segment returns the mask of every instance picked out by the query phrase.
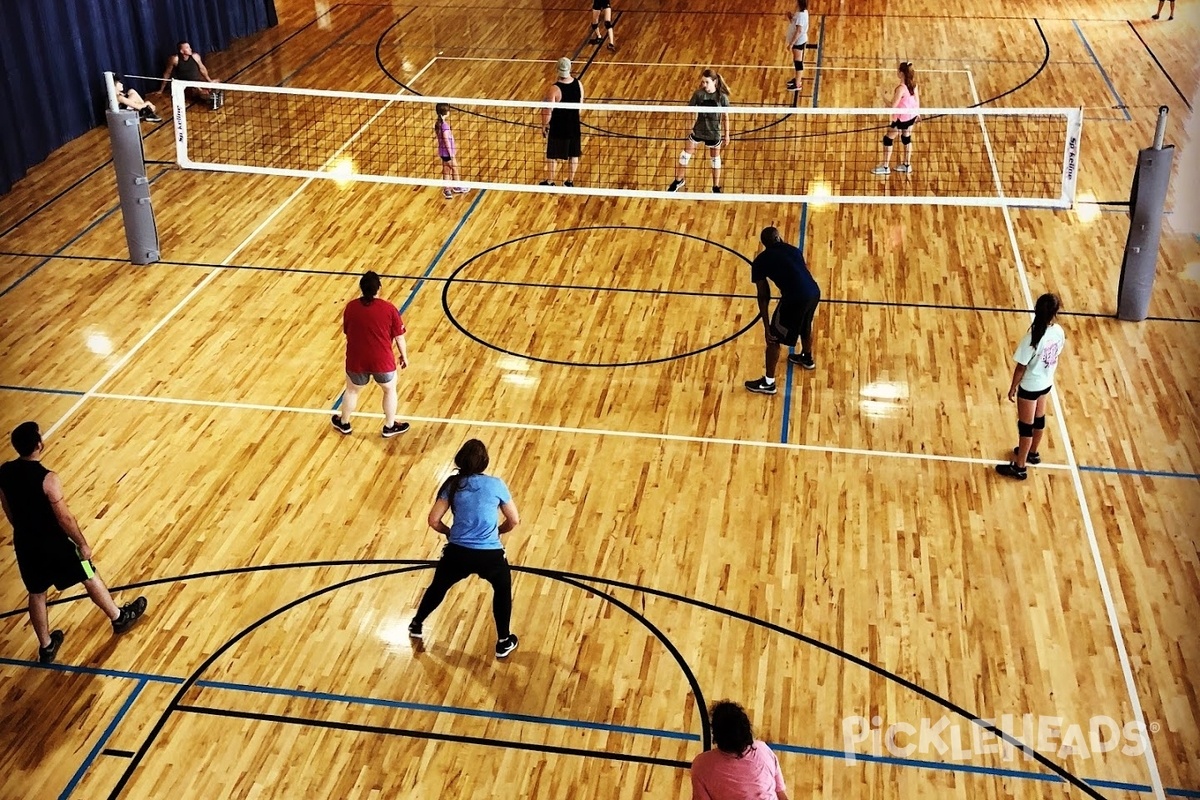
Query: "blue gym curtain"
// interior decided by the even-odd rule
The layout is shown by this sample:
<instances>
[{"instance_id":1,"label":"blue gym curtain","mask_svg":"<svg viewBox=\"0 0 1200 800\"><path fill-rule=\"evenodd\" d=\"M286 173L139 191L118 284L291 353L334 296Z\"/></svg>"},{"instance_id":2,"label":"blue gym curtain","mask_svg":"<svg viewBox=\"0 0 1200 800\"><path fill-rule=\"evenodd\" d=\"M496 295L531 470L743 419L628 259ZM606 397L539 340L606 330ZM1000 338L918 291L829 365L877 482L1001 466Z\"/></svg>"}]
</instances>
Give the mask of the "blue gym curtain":
<instances>
[{"instance_id":1,"label":"blue gym curtain","mask_svg":"<svg viewBox=\"0 0 1200 800\"><path fill-rule=\"evenodd\" d=\"M273 0L0 0L0 194L7 192L29 167L45 159L53 150L101 123L107 101L102 73L106 71L160 76L178 41L187 39L202 56L226 48L232 40L278 24ZM144 93L158 87L154 84L131 86Z\"/></svg>"}]
</instances>

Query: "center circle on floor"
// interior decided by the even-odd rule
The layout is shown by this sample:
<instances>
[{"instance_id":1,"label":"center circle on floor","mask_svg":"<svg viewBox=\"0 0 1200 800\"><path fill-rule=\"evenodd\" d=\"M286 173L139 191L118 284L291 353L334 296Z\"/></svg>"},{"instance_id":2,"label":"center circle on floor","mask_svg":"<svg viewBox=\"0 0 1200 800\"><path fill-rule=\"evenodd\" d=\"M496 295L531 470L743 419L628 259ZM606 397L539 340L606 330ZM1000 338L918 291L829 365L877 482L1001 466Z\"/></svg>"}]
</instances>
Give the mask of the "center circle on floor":
<instances>
[{"instance_id":1,"label":"center circle on floor","mask_svg":"<svg viewBox=\"0 0 1200 800\"><path fill-rule=\"evenodd\" d=\"M680 231L636 226L582 226L528 234L495 244L461 263L443 284L442 304L447 317L463 335L492 350L537 362L570 366L623 367L655 364L693 356L724 345L751 329L759 320L753 296L738 288L749 283L749 259L730 247L710 239ZM595 337L590 331L612 331L615 317L621 336Z\"/></svg>"}]
</instances>

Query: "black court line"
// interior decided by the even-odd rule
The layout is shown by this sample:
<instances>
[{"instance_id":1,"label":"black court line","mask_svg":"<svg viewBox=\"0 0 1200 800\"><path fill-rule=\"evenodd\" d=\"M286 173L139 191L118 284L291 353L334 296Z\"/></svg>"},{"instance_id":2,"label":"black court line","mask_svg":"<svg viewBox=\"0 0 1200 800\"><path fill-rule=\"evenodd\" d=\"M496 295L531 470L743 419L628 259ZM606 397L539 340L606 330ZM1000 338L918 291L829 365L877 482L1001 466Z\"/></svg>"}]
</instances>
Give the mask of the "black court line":
<instances>
[{"instance_id":1,"label":"black court line","mask_svg":"<svg viewBox=\"0 0 1200 800\"><path fill-rule=\"evenodd\" d=\"M109 218L121 208L119 201L99 217L65 243L54 253L45 257L38 263L2 290L0 290L0 298L2 298L19 285L38 271L53 259L60 257L61 252L70 247ZM148 180L148 185L152 185L170 170L163 170Z\"/></svg>"},{"instance_id":2,"label":"black court line","mask_svg":"<svg viewBox=\"0 0 1200 800\"><path fill-rule=\"evenodd\" d=\"M216 708L182 704L176 707L178 711L220 717L304 726L354 732L400 736L410 738L505 748L559 755L569 755L684 769L690 768L690 762L665 758L598 750L591 750L487 737L479 737L385 726L380 726Z\"/></svg>"},{"instance_id":3,"label":"black court line","mask_svg":"<svg viewBox=\"0 0 1200 800\"><path fill-rule=\"evenodd\" d=\"M0 233L0 240L2 238L73 190L113 161L109 158L82 176L69 186L42 204L12 225ZM300 33L343 4L338 3L303 26L232 74L229 79L234 78L264 58L270 55ZM143 140L154 133L171 123L162 123L149 131L143 136ZM175 164L173 162L167 162L147 161L146 164L157 163Z\"/></svg>"},{"instance_id":4,"label":"black court line","mask_svg":"<svg viewBox=\"0 0 1200 800\"><path fill-rule=\"evenodd\" d=\"M897 684L952 712L1000 739L1096 800L1104 800L1103 796L1079 778L994 725L949 700L865 659L804 634L748 614L675 593L629 582L565 571L512 565L513 572L537 575L557 580L595 583L650 595L692 606L754 625L817 648ZM138 765L162 730L169 715L183 706L182 698L206 670L232 646L258 627L296 606L341 588L376 578L402 574L435 567L435 562L397 559L355 560L302 562L215 570L156 579L112 587L111 591L126 591L150 586L209 577L294 568L320 568L334 566L372 566L403 565L341 581L311 592L272 611L230 639L204 661L183 684L141 746L109 797L113 800L120 795ZM86 594L52 600L49 605L83 599ZM13 609L0 615L0 619L27 612L23 609ZM201 713L212 710L189 706L187 710ZM616 754L594 753L598 758ZM294 721L285 717L282 722Z\"/></svg>"},{"instance_id":5,"label":"black court line","mask_svg":"<svg viewBox=\"0 0 1200 800\"><path fill-rule=\"evenodd\" d=\"M109 796L110 800L119 797L138 766L162 731L169 716L181 706L184 695L190 690L205 671L231 647L258 627L294 607L333 591L378 577L400 574L416 570L432 568L432 565L416 565L390 569L348 579L314 591L281 606L245 628L217 649L185 680L130 761Z\"/></svg>"},{"instance_id":6,"label":"black court line","mask_svg":"<svg viewBox=\"0 0 1200 800\"><path fill-rule=\"evenodd\" d=\"M694 291L579 284L565 284L513 281L497 279L462 278L379 272L380 277L391 280L454 283L470 285L585 291L591 292L604 291L616 293L725 299L755 299L754 294ZM941 304L912 301L895 301L846 298L822 298L822 304L857 306L872 306L950 311L1032 314L1032 309L998 306ZM268 272L337 277L357 278L359 273L309 268L167 260L163 259L145 267L163 266ZM73 260L127 264L128 260L123 258L80 255L62 255L0 251L0 256L31 257L58 260ZM1086 318L1115 319L1115 312L1059 311L1059 315ZM1200 323L1200 318L1188 317L1149 316L1143 321L1186 323ZM0 386L7 389L36 391L17 386ZM602 227L623 228L628 226L597 226Z\"/></svg>"},{"instance_id":7,"label":"black court line","mask_svg":"<svg viewBox=\"0 0 1200 800\"><path fill-rule=\"evenodd\" d=\"M108 756L130 759L134 757L135 753L133 751L111 748L107 748L101 751L101 755Z\"/></svg>"},{"instance_id":8,"label":"black court line","mask_svg":"<svg viewBox=\"0 0 1200 800\"><path fill-rule=\"evenodd\" d=\"M1174 79L1161 62L1153 50L1145 40L1140 33L1132 20L1128 20L1128 25L1143 45L1147 52L1174 89L1185 105L1190 112L1192 107L1188 98L1181 89Z\"/></svg>"},{"instance_id":9,"label":"black court line","mask_svg":"<svg viewBox=\"0 0 1200 800\"><path fill-rule=\"evenodd\" d=\"M184 681L145 740L136 752L110 795L110 800L119 796L173 712L184 710L212 713L222 716L237 716L246 712L211 709L183 704L183 698L209 668L235 644L257 629L289 610L342 588L379 578L432 569L435 565L430 562L408 562L401 566L347 579L308 593L275 609L244 628L220 646ZM572 576L544 576L566 583L616 605L638 621L666 646L687 678L696 701L702 727L702 741L706 750L711 747L711 727L706 706L698 683L688 664L670 640L643 616L607 592L583 585ZM544 752L562 752L601 758L631 759L604 751L585 751L567 748L544 750L544 746L504 742L498 746L513 746L519 749L538 749ZM390 730L373 726L363 726L367 731L419 734L401 729ZM470 741L497 746L495 742L475 737L464 738L454 737L453 741ZM662 763L675 767L679 762L671 760ZM305 723L321 725L322 721L304 720ZM328 723L334 728L346 723ZM637 757L641 762L650 757ZM514 567L515 571L527 571ZM289 717L277 721L289 721Z\"/></svg>"},{"instance_id":10,"label":"black court line","mask_svg":"<svg viewBox=\"0 0 1200 800\"><path fill-rule=\"evenodd\" d=\"M593 47L595 48L583 67L576 76L576 80L581 80L593 63L600 52L602 48L606 47L606 39ZM613 28L616 29L618 23L625 13L623 10L613 16Z\"/></svg>"}]
</instances>

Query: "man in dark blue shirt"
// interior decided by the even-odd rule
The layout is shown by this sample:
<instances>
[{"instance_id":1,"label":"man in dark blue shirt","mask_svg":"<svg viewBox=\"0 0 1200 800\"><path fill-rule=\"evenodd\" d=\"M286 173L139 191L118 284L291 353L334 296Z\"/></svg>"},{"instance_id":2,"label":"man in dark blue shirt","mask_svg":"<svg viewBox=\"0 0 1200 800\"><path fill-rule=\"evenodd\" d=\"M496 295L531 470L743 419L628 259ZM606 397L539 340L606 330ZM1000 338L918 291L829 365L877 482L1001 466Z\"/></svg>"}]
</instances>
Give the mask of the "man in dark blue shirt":
<instances>
[{"instance_id":1,"label":"man in dark blue shirt","mask_svg":"<svg viewBox=\"0 0 1200 800\"><path fill-rule=\"evenodd\" d=\"M772 226L763 229L759 238L765 249L753 260L751 277L756 286L760 317L765 327L765 374L763 378L745 382L746 388L754 393L776 394L775 376L781 345L793 346L800 342L802 352L788 356L789 362L809 370L816 369L812 354L812 322L820 297L820 289L808 270L802 254L798 248L783 241L777 229ZM769 310L771 292L768 281L774 283L781 297L772 316Z\"/></svg>"}]
</instances>

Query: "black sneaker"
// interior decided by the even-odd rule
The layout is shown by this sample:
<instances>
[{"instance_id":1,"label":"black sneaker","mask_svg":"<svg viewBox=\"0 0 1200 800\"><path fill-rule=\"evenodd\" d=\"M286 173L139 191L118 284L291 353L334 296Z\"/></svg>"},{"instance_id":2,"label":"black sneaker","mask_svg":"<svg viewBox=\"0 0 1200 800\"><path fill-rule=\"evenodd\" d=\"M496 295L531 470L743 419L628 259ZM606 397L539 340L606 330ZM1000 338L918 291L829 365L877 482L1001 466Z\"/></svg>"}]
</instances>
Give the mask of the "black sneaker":
<instances>
[{"instance_id":1,"label":"black sneaker","mask_svg":"<svg viewBox=\"0 0 1200 800\"><path fill-rule=\"evenodd\" d=\"M508 637L498 640L496 644L495 653L496 657L501 659L507 656L518 647L519 641L518 637L511 633Z\"/></svg>"},{"instance_id":2,"label":"black sneaker","mask_svg":"<svg viewBox=\"0 0 1200 800\"><path fill-rule=\"evenodd\" d=\"M617 47L614 42L609 42L607 46L607 49L613 53L617 52Z\"/></svg>"},{"instance_id":3,"label":"black sneaker","mask_svg":"<svg viewBox=\"0 0 1200 800\"><path fill-rule=\"evenodd\" d=\"M574 182L570 180L566 180L563 184L564 187L574 187Z\"/></svg>"},{"instance_id":4,"label":"black sneaker","mask_svg":"<svg viewBox=\"0 0 1200 800\"><path fill-rule=\"evenodd\" d=\"M777 382L767 383L765 377L750 381L746 381L744 385L749 391L757 393L772 395L776 394L777 388Z\"/></svg>"},{"instance_id":5,"label":"black sneaker","mask_svg":"<svg viewBox=\"0 0 1200 800\"><path fill-rule=\"evenodd\" d=\"M807 370L815 370L815 362L810 354L801 352L797 353L789 354L788 359L789 363L797 365Z\"/></svg>"},{"instance_id":6,"label":"black sneaker","mask_svg":"<svg viewBox=\"0 0 1200 800\"><path fill-rule=\"evenodd\" d=\"M713 193L723 193L723 191L722 187L715 185L712 188Z\"/></svg>"},{"instance_id":7,"label":"black sneaker","mask_svg":"<svg viewBox=\"0 0 1200 800\"><path fill-rule=\"evenodd\" d=\"M382 438L390 438L406 432L410 429L410 424L406 422L396 422L390 426L384 426L382 430Z\"/></svg>"},{"instance_id":8,"label":"black sneaker","mask_svg":"<svg viewBox=\"0 0 1200 800\"><path fill-rule=\"evenodd\" d=\"M148 604L144 597L138 597L133 601L121 607L119 615L117 619L112 621L112 626L115 634L121 634L129 630L144 613Z\"/></svg>"},{"instance_id":9,"label":"black sneaker","mask_svg":"<svg viewBox=\"0 0 1200 800\"><path fill-rule=\"evenodd\" d=\"M598 45L603 42L603 38L599 37L594 37L590 39L589 38L588 43L592 45Z\"/></svg>"},{"instance_id":10,"label":"black sneaker","mask_svg":"<svg viewBox=\"0 0 1200 800\"><path fill-rule=\"evenodd\" d=\"M543 186L553 186L555 185L553 181L546 180L542 180L538 185Z\"/></svg>"},{"instance_id":11,"label":"black sneaker","mask_svg":"<svg viewBox=\"0 0 1200 800\"><path fill-rule=\"evenodd\" d=\"M352 433L352 427L350 423L341 421L340 415L336 414L332 416L332 426L344 435L348 435Z\"/></svg>"},{"instance_id":12,"label":"black sneaker","mask_svg":"<svg viewBox=\"0 0 1200 800\"><path fill-rule=\"evenodd\" d=\"M675 179L667 189L668 192L674 192L678 190L685 185L685 179Z\"/></svg>"},{"instance_id":13,"label":"black sneaker","mask_svg":"<svg viewBox=\"0 0 1200 800\"><path fill-rule=\"evenodd\" d=\"M1030 451L1027 455L1027 465L1037 465L1041 463L1040 453ZM1013 447L1013 453L1015 457L1019 451L1019 447Z\"/></svg>"},{"instance_id":14,"label":"black sneaker","mask_svg":"<svg viewBox=\"0 0 1200 800\"><path fill-rule=\"evenodd\" d=\"M60 647L63 642L65 635L62 630L53 630L50 635L50 644L45 647L39 647L38 658L40 663L47 664L54 662Z\"/></svg>"},{"instance_id":15,"label":"black sneaker","mask_svg":"<svg viewBox=\"0 0 1200 800\"><path fill-rule=\"evenodd\" d=\"M408 633L409 637L417 640L423 639L423 627L422 623L419 623L414 620L408 627Z\"/></svg>"},{"instance_id":16,"label":"black sneaker","mask_svg":"<svg viewBox=\"0 0 1200 800\"><path fill-rule=\"evenodd\" d=\"M1019 480L1025 480L1027 477L1027 470L1023 468L1018 468L1014 463L1008 463L995 466L996 472L1001 475Z\"/></svg>"},{"instance_id":17,"label":"black sneaker","mask_svg":"<svg viewBox=\"0 0 1200 800\"><path fill-rule=\"evenodd\" d=\"M787 81L786 88L790 91L798 91L797 82L793 79Z\"/></svg>"}]
</instances>

